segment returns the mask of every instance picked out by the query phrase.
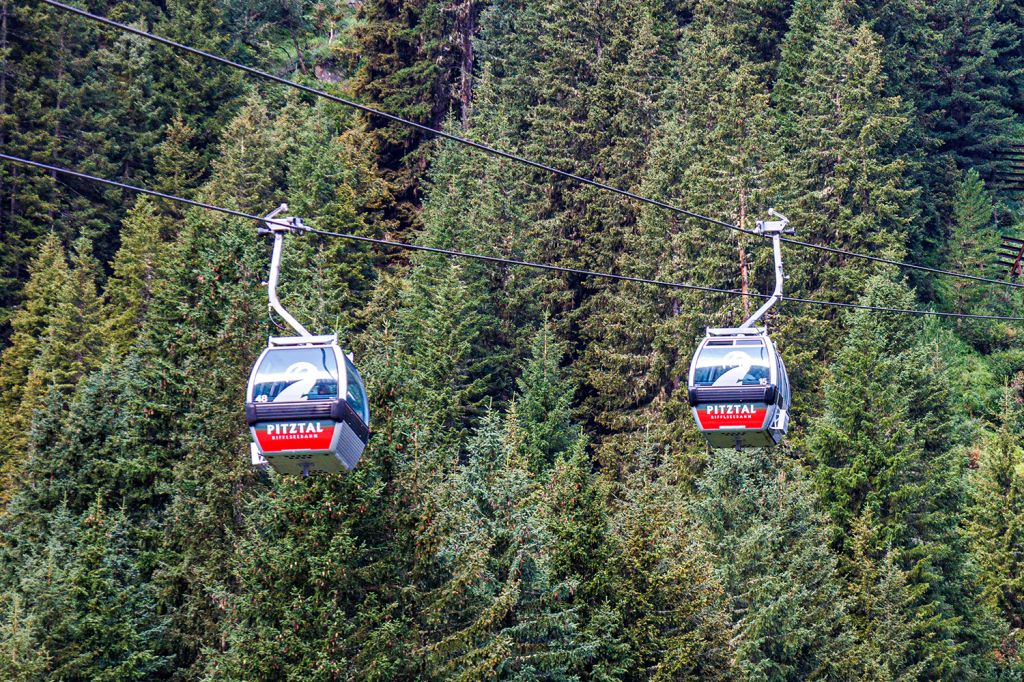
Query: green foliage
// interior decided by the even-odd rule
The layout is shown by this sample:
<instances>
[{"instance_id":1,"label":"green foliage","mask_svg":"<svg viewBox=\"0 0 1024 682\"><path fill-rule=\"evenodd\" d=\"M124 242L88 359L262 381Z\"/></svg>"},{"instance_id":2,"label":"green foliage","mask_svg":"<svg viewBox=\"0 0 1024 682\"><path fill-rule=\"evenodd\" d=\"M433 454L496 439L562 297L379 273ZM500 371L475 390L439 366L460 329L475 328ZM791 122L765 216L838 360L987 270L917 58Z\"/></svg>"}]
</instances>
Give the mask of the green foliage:
<instances>
[{"instance_id":1,"label":"green foliage","mask_svg":"<svg viewBox=\"0 0 1024 682\"><path fill-rule=\"evenodd\" d=\"M984 655L993 632L976 602L976 589L968 570L960 527L964 510L963 458L956 455L957 435L944 379L946 370L936 352L921 342L921 326L906 316L867 317L859 312L852 314L850 331L825 386L825 412L809 442L818 490L835 527L834 545L849 561L854 551L854 522L864 514L872 519L871 533L877 547L891 547L907 577L914 604L906 619L927 634L915 638L911 662L924 664L924 674L982 675L989 667ZM873 279L863 302L901 308L909 299L910 291L881 277Z\"/></svg>"},{"instance_id":2,"label":"green foliage","mask_svg":"<svg viewBox=\"0 0 1024 682\"><path fill-rule=\"evenodd\" d=\"M922 675L926 661L914 662L914 638L925 635L927 623L920 620L914 614L913 605L921 596L925 586L911 586L908 574L901 569L894 552L880 546L873 515L869 512L853 522L850 562L847 587L850 598L850 620L854 628L855 644L850 654L853 676L859 679L884 680L917 680Z\"/></svg>"},{"instance_id":3,"label":"green foliage","mask_svg":"<svg viewBox=\"0 0 1024 682\"><path fill-rule=\"evenodd\" d=\"M1019 550L1024 544L1024 452L1018 444L1018 405L1008 389L1004 396L998 431L987 436L981 445L974 476L973 499L970 516L969 532L973 553L978 563L983 599L1000 614L1009 626L1016 641L1008 648L1012 651L1020 645L1019 634L1023 625L1021 618L1021 604L1024 597L1024 569Z\"/></svg>"},{"instance_id":4,"label":"green foliage","mask_svg":"<svg viewBox=\"0 0 1024 682\"><path fill-rule=\"evenodd\" d=\"M39 251L31 266L31 275L23 290L24 303L12 319L13 331L10 344L0 357L0 438L5 476L4 486L5 500L9 494L11 482L6 478L23 460L32 413L42 396L42 371L37 369L42 352L43 341L55 319L59 293L67 288L65 284L70 276L63 246L54 234L40 242Z\"/></svg>"},{"instance_id":5,"label":"green foliage","mask_svg":"<svg viewBox=\"0 0 1024 682\"><path fill-rule=\"evenodd\" d=\"M520 438L519 454L524 457L530 470L539 475L549 468L557 455L568 451L577 445L582 438L578 428L574 428L572 417L573 391L563 376L561 364L565 354L564 346L555 339L550 325L546 319L533 341L530 357L517 381L519 396L515 406L522 434Z\"/></svg>"},{"instance_id":6,"label":"green foliage","mask_svg":"<svg viewBox=\"0 0 1024 682\"><path fill-rule=\"evenodd\" d=\"M354 91L364 102L431 127L438 127L451 111L460 112L463 119L468 116L471 103L471 87L475 62L472 43L476 33L480 4L471 2L457 3L450 7L436 0L368 0L359 4L355 35L359 68L352 84ZM419 222L414 204L418 186L416 176L423 167L423 133L369 116L367 123L383 169L399 200L392 217L405 227Z\"/></svg>"},{"instance_id":7,"label":"green foliage","mask_svg":"<svg viewBox=\"0 0 1024 682\"><path fill-rule=\"evenodd\" d=\"M889 96L888 76L884 70L881 38L855 17L853 2L835 0L821 16L813 38L795 35L794 53L807 52L790 58L799 66L791 71L796 83L777 83L784 125L782 155L777 160L778 200L804 240L857 251L899 257L918 211L916 199L919 192L908 180L915 161L899 148L910 126L906 104L897 96ZM799 289L828 300L848 300L863 288L870 273L865 264L819 252L800 252L789 255L787 269ZM796 7L803 12L817 12L810 2Z\"/></svg>"},{"instance_id":8,"label":"green foliage","mask_svg":"<svg viewBox=\"0 0 1024 682\"><path fill-rule=\"evenodd\" d=\"M836 558L829 549L827 528L816 506L813 490L802 469L774 452L759 450L742 453L718 449L698 485L700 494L695 513L710 551L715 572L728 600L730 636L738 669L745 679L762 680L842 679L850 674L847 668L852 639L848 622L849 600L842 593Z\"/></svg>"},{"instance_id":9,"label":"green foliage","mask_svg":"<svg viewBox=\"0 0 1024 682\"><path fill-rule=\"evenodd\" d=\"M105 291L109 304L107 310L104 345L115 354L124 353L143 324L155 293L155 287L166 278L161 270L164 266L166 221L161 219L153 202L147 198L141 198L129 215L123 228L121 246L112 264L112 273Z\"/></svg>"},{"instance_id":10,"label":"green foliage","mask_svg":"<svg viewBox=\"0 0 1024 682\"><path fill-rule=\"evenodd\" d=\"M617 469L654 430L654 439L671 454L692 449L693 435L680 381L689 364L689 351L705 326L737 324L751 301L698 296L688 292L625 285L607 288L595 301L593 319L583 329L588 344L582 362L586 376L586 411L599 429L611 432L601 443L601 462ZM652 143L642 187L645 195L667 198L681 206L694 206L752 228L751 205L761 202L765 159L771 154L767 94L761 81L763 68L745 59L711 23L700 23L686 35L681 46L683 66L668 98L672 105ZM616 269L629 275L749 291L758 285L764 271L755 272L756 262L748 239L721 233L712 237L695 221L645 207L635 227L626 232Z\"/></svg>"},{"instance_id":11,"label":"green foliage","mask_svg":"<svg viewBox=\"0 0 1024 682\"><path fill-rule=\"evenodd\" d=\"M469 462L453 479L453 488L439 520L446 528L446 539L439 548L439 565L452 576L440 586L425 611L431 639L426 654L433 678L474 680L483 677L534 679L573 679L572 669L591 656L588 646L577 636L578 618L570 598L575 585L556 581L548 561L554 538L539 517L538 486L525 461L508 448L509 431L518 427L512 414L504 435L498 415L492 412L484 417L478 430L466 444Z\"/></svg>"},{"instance_id":12,"label":"green foliage","mask_svg":"<svg viewBox=\"0 0 1024 682\"><path fill-rule=\"evenodd\" d=\"M607 576L614 609L595 610L590 626L603 635L601 643L606 658L595 665L595 671L608 678L671 680L730 679L733 662L729 639L727 595L714 573L713 556L691 527L686 501L671 462L659 462L649 446L636 453L636 465L625 479L620 496L622 500L611 518L613 538L608 549Z\"/></svg>"},{"instance_id":13,"label":"green foliage","mask_svg":"<svg viewBox=\"0 0 1024 682\"><path fill-rule=\"evenodd\" d=\"M72 515L64 504L54 509L44 538L23 549L18 566L18 580L9 586L6 596L12 606L6 614L3 646L11 653L10 671L16 678L27 679L33 671L54 679L145 680L166 672L170 658L162 650L167 617L158 615L152 586L140 578L136 541L123 513L105 514L100 498L82 516Z\"/></svg>"}]
</instances>

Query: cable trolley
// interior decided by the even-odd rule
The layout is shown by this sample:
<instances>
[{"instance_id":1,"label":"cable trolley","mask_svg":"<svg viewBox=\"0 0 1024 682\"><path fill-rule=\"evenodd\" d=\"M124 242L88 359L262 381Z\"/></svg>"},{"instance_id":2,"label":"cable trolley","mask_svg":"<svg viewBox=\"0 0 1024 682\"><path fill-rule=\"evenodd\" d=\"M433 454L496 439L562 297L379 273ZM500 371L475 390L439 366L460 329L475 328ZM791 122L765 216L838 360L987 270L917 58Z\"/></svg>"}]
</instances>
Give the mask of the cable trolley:
<instances>
[{"instance_id":1,"label":"cable trolley","mask_svg":"<svg viewBox=\"0 0 1024 682\"><path fill-rule=\"evenodd\" d=\"M291 217L271 222L278 213L287 210L287 204L283 204L267 216L266 228L260 228L261 233L275 235L268 286L269 308L276 312L297 332L299 336L269 337L267 347L258 358L251 372L246 393L246 417L252 434L251 453L253 464L259 467L269 466L282 474L334 473L355 468L368 441L370 417L364 382L354 364L352 354L343 352L335 335L313 336L282 306L276 295L284 233L301 231L304 226L298 218Z\"/></svg>"},{"instance_id":2,"label":"cable trolley","mask_svg":"<svg viewBox=\"0 0 1024 682\"><path fill-rule=\"evenodd\" d=\"M688 398L697 426L712 447L741 449L778 445L787 432L791 397L790 386L784 363L765 327L754 326L774 304L781 300L784 276L782 266L780 238L783 233L794 234L785 217L772 209L768 213L780 219L776 221L757 221L757 233L772 237L775 266L775 290L763 306L737 328L708 328L692 359L688 377Z\"/></svg>"}]
</instances>

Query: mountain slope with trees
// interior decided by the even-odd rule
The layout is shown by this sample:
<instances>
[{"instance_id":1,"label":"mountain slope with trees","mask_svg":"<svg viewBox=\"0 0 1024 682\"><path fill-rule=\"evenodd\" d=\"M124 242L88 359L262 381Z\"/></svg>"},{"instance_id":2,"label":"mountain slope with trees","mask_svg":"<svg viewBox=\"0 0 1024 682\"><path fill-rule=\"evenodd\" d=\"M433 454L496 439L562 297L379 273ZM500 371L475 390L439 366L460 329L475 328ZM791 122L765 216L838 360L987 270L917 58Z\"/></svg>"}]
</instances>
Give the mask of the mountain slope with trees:
<instances>
[{"instance_id":1,"label":"mountain slope with trees","mask_svg":"<svg viewBox=\"0 0 1024 682\"><path fill-rule=\"evenodd\" d=\"M686 368L705 327L737 325L761 300L619 282L374 246L313 234L287 238L280 297L311 331L338 334L368 382L373 435L358 467L347 475L289 478L251 468L242 400L250 366L276 327L265 313L269 244L249 221L4 162L0 183L0 678L15 680L1015 680L1024 676L1024 338L1019 322L932 318L782 303L766 318L795 386L789 439L773 451L710 451L693 425L686 395ZM1024 141L1024 8L1010 0L768 0L451 0L215 0L130 3L98 0L87 9L170 38L599 181L749 228L773 206L789 216L800 240L1001 279L992 251L1004 234L1024 239L1024 195L993 181L1001 150ZM753 293L772 287L771 251L758 239L592 188L175 52L40 3L0 1L0 151L262 216L285 201L308 224L325 230ZM786 294L848 303L990 315L1024 315L1020 291L785 245Z\"/></svg>"}]
</instances>

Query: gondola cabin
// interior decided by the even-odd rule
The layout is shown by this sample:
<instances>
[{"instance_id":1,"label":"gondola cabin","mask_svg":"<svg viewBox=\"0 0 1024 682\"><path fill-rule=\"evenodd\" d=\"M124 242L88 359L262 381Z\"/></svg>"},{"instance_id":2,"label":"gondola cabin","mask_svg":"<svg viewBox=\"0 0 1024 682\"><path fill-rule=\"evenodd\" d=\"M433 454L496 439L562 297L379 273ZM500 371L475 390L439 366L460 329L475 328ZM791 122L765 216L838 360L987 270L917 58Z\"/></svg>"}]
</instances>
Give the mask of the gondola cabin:
<instances>
[{"instance_id":1,"label":"gondola cabin","mask_svg":"<svg viewBox=\"0 0 1024 682\"><path fill-rule=\"evenodd\" d=\"M691 362L688 384L688 397L697 426L712 447L741 449L777 445L787 431L790 402L790 387L784 364L774 345L763 328L746 328L708 329Z\"/></svg>"},{"instance_id":2,"label":"gondola cabin","mask_svg":"<svg viewBox=\"0 0 1024 682\"><path fill-rule=\"evenodd\" d=\"M341 350L334 335L325 336L272 337L251 371L246 398L246 417L252 433L254 453L262 456L273 469L282 474L334 473L355 468L368 441L369 433L369 412L364 384L350 357Z\"/></svg>"}]
</instances>

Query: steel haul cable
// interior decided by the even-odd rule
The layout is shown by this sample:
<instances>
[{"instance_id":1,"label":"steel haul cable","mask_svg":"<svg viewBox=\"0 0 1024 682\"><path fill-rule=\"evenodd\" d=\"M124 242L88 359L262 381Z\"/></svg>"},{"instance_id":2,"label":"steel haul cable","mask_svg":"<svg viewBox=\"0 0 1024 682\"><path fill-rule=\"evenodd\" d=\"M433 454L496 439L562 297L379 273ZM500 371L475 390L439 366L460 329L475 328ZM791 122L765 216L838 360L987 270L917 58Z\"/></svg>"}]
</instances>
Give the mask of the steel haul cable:
<instances>
[{"instance_id":1,"label":"steel haul cable","mask_svg":"<svg viewBox=\"0 0 1024 682\"><path fill-rule=\"evenodd\" d=\"M734 231L761 237L757 232L653 198L648 197L511 153L498 148L416 122L388 112L242 64L226 58L87 11L55 0L41 0L46 4L58 9L76 14L82 17L218 63L273 82L365 112L484 152L637 201ZM927 273L1013 288L1024 288L1024 283L1017 283L911 263L783 237L783 242L832 254L874 262Z\"/></svg>"},{"instance_id":2,"label":"steel haul cable","mask_svg":"<svg viewBox=\"0 0 1024 682\"><path fill-rule=\"evenodd\" d=\"M750 296L758 298L771 298L767 293L745 293L734 290L675 282L560 266L449 249L439 248L325 230L304 226L299 231L378 245L439 254L451 257L467 258L486 262L523 267L555 272L651 285L667 288L698 291L733 296ZM53 165L26 159L0 152L1 160L110 186L135 193L157 197L166 200L257 222L262 225L268 223L295 228L288 222L270 219L240 211L92 175ZM972 314L875 306L784 296L781 301L822 306L924 316L1011 321L1024 321L1024 317Z\"/></svg>"}]
</instances>

